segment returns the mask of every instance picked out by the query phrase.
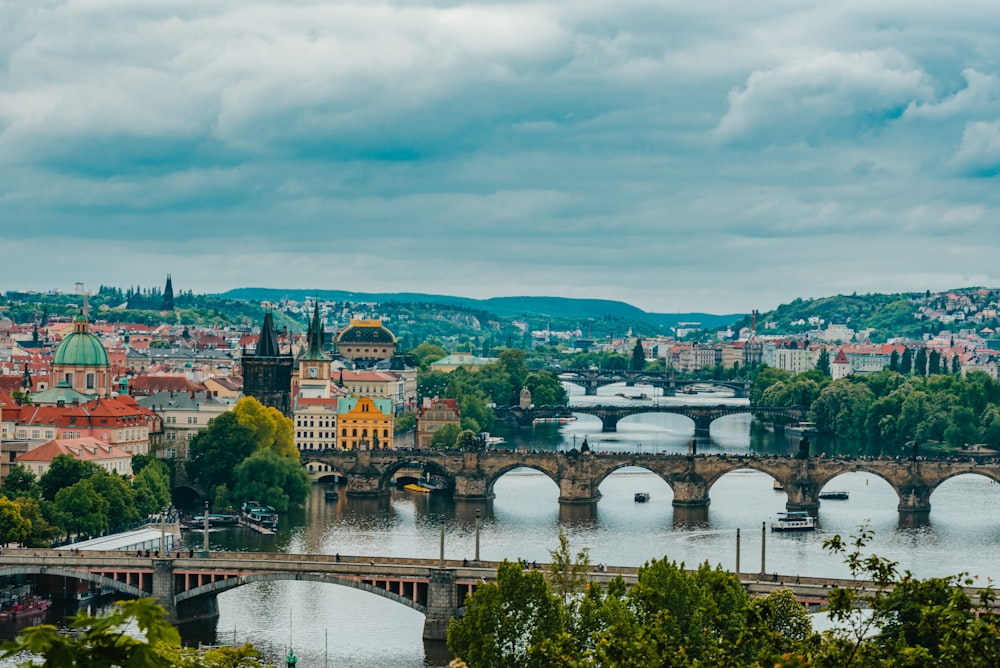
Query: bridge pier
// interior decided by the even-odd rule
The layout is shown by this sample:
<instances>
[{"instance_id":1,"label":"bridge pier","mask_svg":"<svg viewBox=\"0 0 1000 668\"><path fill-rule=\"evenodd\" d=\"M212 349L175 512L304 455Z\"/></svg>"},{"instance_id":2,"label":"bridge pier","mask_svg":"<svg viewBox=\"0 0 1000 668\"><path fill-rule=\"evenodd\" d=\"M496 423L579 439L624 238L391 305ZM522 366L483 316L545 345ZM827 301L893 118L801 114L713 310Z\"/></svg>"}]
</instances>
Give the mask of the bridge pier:
<instances>
[{"instance_id":1,"label":"bridge pier","mask_svg":"<svg viewBox=\"0 0 1000 668\"><path fill-rule=\"evenodd\" d=\"M786 507L786 511L806 511L813 515L817 514L820 504L815 484L810 480L806 478L799 478L783 484L787 496Z\"/></svg>"},{"instance_id":2,"label":"bridge pier","mask_svg":"<svg viewBox=\"0 0 1000 668\"><path fill-rule=\"evenodd\" d=\"M620 418L619 416L607 414L598 415L602 424L602 432L617 432L617 425Z\"/></svg>"},{"instance_id":3,"label":"bridge pier","mask_svg":"<svg viewBox=\"0 0 1000 668\"><path fill-rule=\"evenodd\" d=\"M594 485L594 480L588 476L583 475L577 478L564 477L559 480L560 494L558 500L560 504L591 504L597 502L602 496L596 485Z\"/></svg>"},{"instance_id":4,"label":"bridge pier","mask_svg":"<svg viewBox=\"0 0 1000 668\"><path fill-rule=\"evenodd\" d=\"M695 437L706 437L710 436L710 427L713 420L713 416L697 416L693 418L695 425L694 432Z\"/></svg>"},{"instance_id":5,"label":"bridge pier","mask_svg":"<svg viewBox=\"0 0 1000 668\"><path fill-rule=\"evenodd\" d=\"M174 623L187 622L201 619L218 617L220 613L216 595L207 595L183 602L179 605L175 603L176 591L175 592L174 559L153 559L152 595L167 613L168 620Z\"/></svg>"},{"instance_id":6,"label":"bridge pier","mask_svg":"<svg viewBox=\"0 0 1000 668\"><path fill-rule=\"evenodd\" d=\"M451 569L430 569L423 636L424 640L446 640L448 627L451 619L457 614L457 598L454 573Z\"/></svg>"},{"instance_id":7,"label":"bridge pier","mask_svg":"<svg viewBox=\"0 0 1000 668\"><path fill-rule=\"evenodd\" d=\"M710 504L710 499L708 495L709 485L705 478L694 471L696 464L694 456L688 456L687 461L687 470L683 473L676 476L671 482L674 495L672 505L676 508L707 508Z\"/></svg>"},{"instance_id":8,"label":"bridge pier","mask_svg":"<svg viewBox=\"0 0 1000 668\"><path fill-rule=\"evenodd\" d=\"M930 498L933 488L926 485L904 485L898 491L900 500L897 508L900 513L904 513L916 515L929 514L931 509Z\"/></svg>"}]
</instances>

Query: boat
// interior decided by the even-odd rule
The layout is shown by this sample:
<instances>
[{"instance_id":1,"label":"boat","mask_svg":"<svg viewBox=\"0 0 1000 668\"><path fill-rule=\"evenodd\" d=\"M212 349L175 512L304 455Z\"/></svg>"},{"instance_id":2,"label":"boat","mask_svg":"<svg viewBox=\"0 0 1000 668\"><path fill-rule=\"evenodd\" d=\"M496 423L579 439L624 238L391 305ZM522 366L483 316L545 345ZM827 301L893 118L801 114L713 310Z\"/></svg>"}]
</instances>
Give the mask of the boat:
<instances>
[{"instance_id":1,"label":"boat","mask_svg":"<svg viewBox=\"0 0 1000 668\"><path fill-rule=\"evenodd\" d=\"M795 423L791 423L785 426L785 433L789 435L802 435L800 436L812 435L818 433L815 422L797 422Z\"/></svg>"},{"instance_id":2,"label":"boat","mask_svg":"<svg viewBox=\"0 0 1000 668\"><path fill-rule=\"evenodd\" d=\"M325 500L330 501L337 500L339 497L337 490L325 490Z\"/></svg>"},{"instance_id":3,"label":"boat","mask_svg":"<svg viewBox=\"0 0 1000 668\"><path fill-rule=\"evenodd\" d=\"M565 416L545 417L533 418L533 424L566 424L575 421L577 418L571 415Z\"/></svg>"},{"instance_id":4,"label":"boat","mask_svg":"<svg viewBox=\"0 0 1000 668\"><path fill-rule=\"evenodd\" d=\"M18 597L3 605L0 609L0 620L10 620L23 619L31 617L40 617L47 611L51 604L50 600L34 594L30 594L24 596Z\"/></svg>"},{"instance_id":5,"label":"boat","mask_svg":"<svg viewBox=\"0 0 1000 668\"><path fill-rule=\"evenodd\" d=\"M697 390L692 386L691 385L687 385L680 389L680 392L686 394L697 394Z\"/></svg>"},{"instance_id":6,"label":"boat","mask_svg":"<svg viewBox=\"0 0 1000 668\"><path fill-rule=\"evenodd\" d=\"M771 531L811 531L816 529L815 518L805 511L791 511L779 513L776 521L772 522L771 527Z\"/></svg>"},{"instance_id":7,"label":"boat","mask_svg":"<svg viewBox=\"0 0 1000 668\"><path fill-rule=\"evenodd\" d=\"M776 491L784 491L783 485L779 481L775 479L774 481L773 479L773 490Z\"/></svg>"},{"instance_id":8,"label":"boat","mask_svg":"<svg viewBox=\"0 0 1000 668\"><path fill-rule=\"evenodd\" d=\"M244 522L252 526L257 526L273 530L277 529L278 523L278 516L276 510L272 507L256 501L246 501L241 508L241 516Z\"/></svg>"},{"instance_id":9,"label":"boat","mask_svg":"<svg viewBox=\"0 0 1000 668\"><path fill-rule=\"evenodd\" d=\"M425 489L426 491L435 493L448 492L450 488L449 480L443 476L433 474L426 472L424 477L418 479L416 484Z\"/></svg>"},{"instance_id":10,"label":"boat","mask_svg":"<svg viewBox=\"0 0 1000 668\"><path fill-rule=\"evenodd\" d=\"M634 501L637 503L643 503L648 502L650 498L650 494L647 492L636 492L634 495Z\"/></svg>"},{"instance_id":11,"label":"boat","mask_svg":"<svg viewBox=\"0 0 1000 668\"><path fill-rule=\"evenodd\" d=\"M404 485L404 489L409 491L421 493L430 493L431 490L421 485L414 483L409 483Z\"/></svg>"},{"instance_id":12,"label":"boat","mask_svg":"<svg viewBox=\"0 0 1000 668\"><path fill-rule=\"evenodd\" d=\"M832 490L830 491L823 491L818 494L818 498L821 500L845 500L849 499L849 492L844 490Z\"/></svg>"}]
</instances>

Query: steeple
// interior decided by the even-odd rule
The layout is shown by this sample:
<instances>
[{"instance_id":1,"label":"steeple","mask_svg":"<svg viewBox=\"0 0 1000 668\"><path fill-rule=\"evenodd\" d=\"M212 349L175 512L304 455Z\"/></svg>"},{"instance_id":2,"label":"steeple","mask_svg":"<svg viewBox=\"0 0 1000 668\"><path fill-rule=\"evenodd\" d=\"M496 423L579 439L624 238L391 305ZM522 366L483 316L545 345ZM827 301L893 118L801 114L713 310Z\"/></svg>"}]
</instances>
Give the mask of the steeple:
<instances>
[{"instance_id":1,"label":"steeple","mask_svg":"<svg viewBox=\"0 0 1000 668\"><path fill-rule=\"evenodd\" d=\"M163 294L162 306L162 310L167 311L174 309L174 296L171 275L168 273Z\"/></svg>"},{"instance_id":2,"label":"steeple","mask_svg":"<svg viewBox=\"0 0 1000 668\"><path fill-rule=\"evenodd\" d=\"M318 298L314 304L314 310L313 317L308 328L307 341L307 351L303 359L312 360L329 360L328 356L323 352L323 325L320 316L318 302Z\"/></svg>"},{"instance_id":3,"label":"steeple","mask_svg":"<svg viewBox=\"0 0 1000 668\"><path fill-rule=\"evenodd\" d=\"M280 353L278 344L277 333L274 325L272 313L269 310L265 315L255 353L257 357L278 357Z\"/></svg>"}]
</instances>

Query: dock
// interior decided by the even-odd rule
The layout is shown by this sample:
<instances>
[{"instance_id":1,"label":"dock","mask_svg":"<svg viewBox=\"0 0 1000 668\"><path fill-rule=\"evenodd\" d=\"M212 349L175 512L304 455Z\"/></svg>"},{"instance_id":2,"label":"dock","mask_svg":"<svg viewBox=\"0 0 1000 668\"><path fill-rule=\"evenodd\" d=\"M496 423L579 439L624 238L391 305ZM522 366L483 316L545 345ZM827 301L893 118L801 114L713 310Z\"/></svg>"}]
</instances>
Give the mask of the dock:
<instances>
[{"instance_id":1,"label":"dock","mask_svg":"<svg viewBox=\"0 0 1000 668\"><path fill-rule=\"evenodd\" d=\"M253 523L242 517L238 518L238 524L251 529L263 535L269 535L271 536L276 535L276 531L256 523Z\"/></svg>"}]
</instances>

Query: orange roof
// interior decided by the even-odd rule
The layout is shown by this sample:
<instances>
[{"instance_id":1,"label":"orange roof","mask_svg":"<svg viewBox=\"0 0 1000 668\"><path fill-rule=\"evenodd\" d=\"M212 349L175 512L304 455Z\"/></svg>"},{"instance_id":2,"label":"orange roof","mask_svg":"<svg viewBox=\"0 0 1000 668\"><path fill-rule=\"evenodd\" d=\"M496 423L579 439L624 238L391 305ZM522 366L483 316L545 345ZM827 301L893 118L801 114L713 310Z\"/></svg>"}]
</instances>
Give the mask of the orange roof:
<instances>
[{"instance_id":1,"label":"orange roof","mask_svg":"<svg viewBox=\"0 0 1000 668\"><path fill-rule=\"evenodd\" d=\"M50 462L58 455L68 455L80 460L89 461L98 461L112 459L131 458L131 454L125 450L116 446L110 445L98 439L90 437L67 439L54 439L30 451L20 454L15 458L15 462Z\"/></svg>"}]
</instances>

